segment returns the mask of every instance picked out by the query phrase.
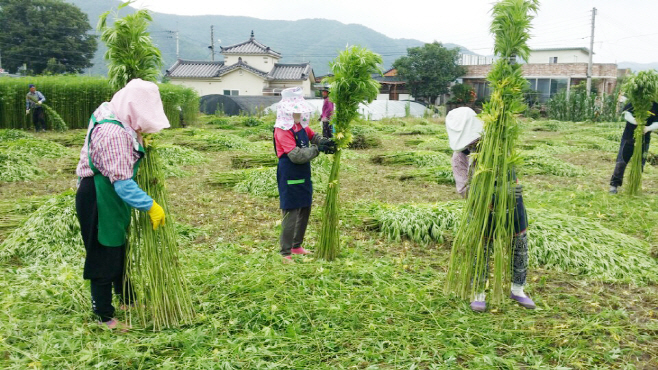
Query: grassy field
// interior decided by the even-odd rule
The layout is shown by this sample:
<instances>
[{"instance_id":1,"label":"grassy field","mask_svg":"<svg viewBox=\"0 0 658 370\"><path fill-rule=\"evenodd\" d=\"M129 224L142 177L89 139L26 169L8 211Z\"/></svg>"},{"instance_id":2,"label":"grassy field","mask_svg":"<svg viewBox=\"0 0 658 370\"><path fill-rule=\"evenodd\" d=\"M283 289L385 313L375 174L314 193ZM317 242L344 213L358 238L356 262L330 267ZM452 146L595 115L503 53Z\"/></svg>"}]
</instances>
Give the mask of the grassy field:
<instances>
[{"instance_id":1,"label":"grassy field","mask_svg":"<svg viewBox=\"0 0 658 370\"><path fill-rule=\"evenodd\" d=\"M76 165L84 131L36 134L7 131L0 133L0 167L0 261L0 369L434 369L658 369L658 165L656 144L644 173L644 196L608 195L607 190L623 125L619 123L526 122L520 142L526 162L519 171L530 219L531 259L527 290L539 307L531 312L509 301L482 314L471 313L468 303L442 293L455 221L461 202L452 183L447 137L442 120L401 119L358 123L357 128L367 149L351 150L344 154L341 178L341 257L333 263L298 257L296 265L282 265L277 253L280 216L273 172L272 166L271 117L256 125L240 119L218 120L205 116L197 126L168 130L159 137L166 160L171 209L168 222L176 222L187 275L198 312L194 325L155 333L137 326L124 335L100 328L91 313L88 284L81 278L84 254L72 207ZM319 157L314 164L315 202L305 244L311 251L316 243L329 160Z\"/></svg>"}]
</instances>

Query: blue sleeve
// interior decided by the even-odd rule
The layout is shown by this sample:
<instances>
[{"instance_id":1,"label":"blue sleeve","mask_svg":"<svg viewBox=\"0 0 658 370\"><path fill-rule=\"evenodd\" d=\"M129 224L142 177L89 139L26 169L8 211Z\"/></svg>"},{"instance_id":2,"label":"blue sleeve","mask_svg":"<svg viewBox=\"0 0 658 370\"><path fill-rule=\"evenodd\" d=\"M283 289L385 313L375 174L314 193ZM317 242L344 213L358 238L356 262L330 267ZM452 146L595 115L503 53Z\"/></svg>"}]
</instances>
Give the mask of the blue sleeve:
<instances>
[{"instance_id":1,"label":"blue sleeve","mask_svg":"<svg viewBox=\"0 0 658 370\"><path fill-rule=\"evenodd\" d=\"M46 100L45 96L40 92L37 92L38 97L40 102L45 102Z\"/></svg>"},{"instance_id":2,"label":"blue sleeve","mask_svg":"<svg viewBox=\"0 0 658 370\"><path fill-rule=\"evenodd\" d=\"M144 192L137 184L134 180L130 179L128 180L120 180L113 183L114 188L119 197L132 207L142 211L147 211L153 206L153 199Z\"/></svg>"}]
</instances>

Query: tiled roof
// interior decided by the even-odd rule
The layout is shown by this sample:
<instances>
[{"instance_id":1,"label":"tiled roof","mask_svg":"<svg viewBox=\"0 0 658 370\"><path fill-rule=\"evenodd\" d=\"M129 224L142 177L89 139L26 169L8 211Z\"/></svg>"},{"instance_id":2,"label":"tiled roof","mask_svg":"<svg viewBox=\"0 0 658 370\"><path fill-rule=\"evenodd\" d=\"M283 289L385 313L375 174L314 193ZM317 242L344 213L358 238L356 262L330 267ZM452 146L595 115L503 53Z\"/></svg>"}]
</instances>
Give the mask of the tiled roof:
<instances>
[{"instance_id":1,"label":"tiled roof","mask_svg":"<svg viewBox=\"0 0 658 370\"><path fill-rule=\"evenodd\" d=\"M200 61L184 60L178 59L166 72L166 77L189 78L209 78L216 77L224 66L224 61Z\"/></svg>"},{"instance_id":2,"label":"tiled roof","mask_svg":"<svg viewBox=\"0 0 658 370\"><path fill-rule=\"evenodd\" d=\"M274 80L304 80L308 79L311 72L311 67L309 63L291 64L282 64L276 63L273 69L269 72L268 77Z\"/></svg>"},{"instance_id":3,"label":"tiled roof","mask_svg":"<svg viewBox=\"0 0 658 370\"><path fill-rule=\"evenodd\" d=\"M239 58L238 63L236 63L221 69L219 72L218 76L222 76L227 74L237 69L243 69L265 79L268 79L268 73L255 68L248 65L243 62L241 58Z\"/></svg>"},{"instance_id":4,"label":"tiled roof","mask_svg":"<svg viewBox=\"0 0 658 370\"><path fill-rule=\"evenodd\" d=\"M221 54L238 55L236 54L243 55L247 54L256 55L263 55L261 54L270 55L281 59L281 54L275 51L255 40L252 30L251 36L249 40L241 43L225 47L221 47Z\"/></svg>"}]
</instances>

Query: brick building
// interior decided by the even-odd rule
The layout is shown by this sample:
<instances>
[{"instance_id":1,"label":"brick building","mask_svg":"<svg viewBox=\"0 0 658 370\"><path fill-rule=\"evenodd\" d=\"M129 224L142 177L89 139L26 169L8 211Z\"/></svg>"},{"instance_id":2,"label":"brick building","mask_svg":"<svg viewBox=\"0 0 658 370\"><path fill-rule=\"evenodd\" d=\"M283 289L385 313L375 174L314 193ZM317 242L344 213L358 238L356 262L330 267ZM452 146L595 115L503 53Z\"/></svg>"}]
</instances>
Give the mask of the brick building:
<instances>
[{"instance_id":1,"label":"brick building","mask_svg":"<svg viewBox=\"0 0 658 370\"><path fill-rule=\"evenodd\" d=\"M537 95L540 102L545 102L556 93L564 89L569 91L571 87L587 80L587 68L588 64L582 56L582 50L589 51L584 48L566 48L562 49L551 49L533 50L529 59L532 63L522 64L523 76L529 81L531 89L537 91ZM598 63L592 65L592 86L600 93L612 93L617 83L619 71L616 64L607 63L603 64ZM478 99L490 95L486 77L492 67L491 63L485 65L466 65L467 71L466 75L462 76L463 83L474 86ZM562 56L570 50L574 56L567 58ZM546 63L535 63L540 60L546 60ZM578 60L578 62L568 62L572 60Z\"/></svg>"}]
</instances>

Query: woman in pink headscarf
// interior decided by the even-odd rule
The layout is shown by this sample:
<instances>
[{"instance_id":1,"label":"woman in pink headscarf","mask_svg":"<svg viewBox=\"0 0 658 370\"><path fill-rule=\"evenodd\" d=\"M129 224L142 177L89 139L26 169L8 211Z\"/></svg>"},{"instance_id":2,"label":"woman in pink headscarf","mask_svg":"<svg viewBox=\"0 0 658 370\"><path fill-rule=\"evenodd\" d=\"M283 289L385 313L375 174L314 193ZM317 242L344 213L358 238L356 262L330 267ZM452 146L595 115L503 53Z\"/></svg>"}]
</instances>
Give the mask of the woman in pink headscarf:
<instances>
[{"instance_id":1,"label":"woman in pink headscarf","mask_svg":"<svg viewBox=\"0 0 658 370\"><path fill-rule=\"evenodd\" d=\"M114 95L110 102L103 102L91 116L89 127L76 172L80 179L76 199L76 209L86 250L86 256L83 277L91 282L92 309L102 323L111 328L125 328L125 325L115 319L112 303L112 285L122 304L131 304L135 298L130 282L124 280L124 267L127 233L132 208L149 213L154 230L165 223L164 210L133 181L143 154L141 133L157 133L170 125L165 115L157 84L139 79L134 79Z\"/></svg>"}]
</instances>

